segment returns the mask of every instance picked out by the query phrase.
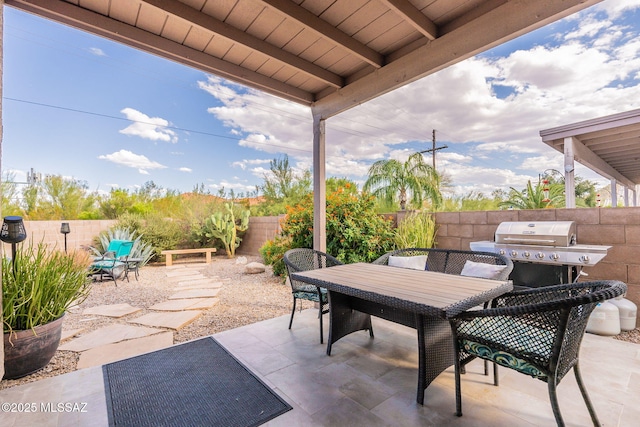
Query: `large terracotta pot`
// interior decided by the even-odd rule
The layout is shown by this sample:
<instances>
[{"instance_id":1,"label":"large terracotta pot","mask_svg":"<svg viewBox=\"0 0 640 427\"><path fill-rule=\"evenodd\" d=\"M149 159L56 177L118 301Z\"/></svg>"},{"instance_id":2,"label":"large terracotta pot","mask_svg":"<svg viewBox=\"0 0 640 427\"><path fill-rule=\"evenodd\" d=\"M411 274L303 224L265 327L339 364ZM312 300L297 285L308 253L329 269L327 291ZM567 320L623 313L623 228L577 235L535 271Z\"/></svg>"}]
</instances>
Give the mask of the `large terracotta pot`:
<instances>
[{"instance_id":1,"label":"large terracotta pot","mask_svg":"<svg viewBox=\"0 0 640 427\"><path fill-rule=\"evenodd\" d=\"M44 325L38 326L31 330L14 331L10 334L4 333L4 364L5 370L4 379L16 379L33 373L41 369L47 365L52 358L59 345L62 328L62 324L64 315L56 320Z\"/></svg>"}]
</instances>

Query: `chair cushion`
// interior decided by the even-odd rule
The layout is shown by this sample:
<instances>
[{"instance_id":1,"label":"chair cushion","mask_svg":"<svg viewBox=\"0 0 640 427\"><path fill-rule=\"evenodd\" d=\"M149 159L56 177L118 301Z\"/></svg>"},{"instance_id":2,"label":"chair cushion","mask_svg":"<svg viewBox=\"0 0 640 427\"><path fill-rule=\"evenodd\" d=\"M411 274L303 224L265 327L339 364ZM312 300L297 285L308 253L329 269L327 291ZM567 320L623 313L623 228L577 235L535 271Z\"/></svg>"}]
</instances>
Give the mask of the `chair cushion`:
<instances>
[{"instance_id":1,"label":"chair cushion","mask_svg":"<svg viewBox=\"0 0 640 427\"><path fill-rule=\"evenodd\" d=\"M391 266L419 270L426 270L427 255L410 256L396 256L390 255L388 261L388 265Z\"/></svg>"},{"instance_id":2,"label":"chair cushion","mask_svg":"<svg viewBox=\"0 0 640 427\"><path fill-rule=\"evenodd\" d=\"M547 378L547 375L535 366L524 360L510 353L494 349L488 346L469 340L463 339L461 343L462 349L468 353L492 361L508 368L510 368L535 378L543 380Z\"/></svg>"},{"instance_id":3,"label":"chair cushion","mask_svg":"<svg viewBox=\"0 0 640 427\"><path fill-rule=\"evenodd\" d=\"M518 318L504 317L485 318L479 317L463 323L458 329L459 344L463 351L491 361L541 379L548 376L541 370L548 366L555 337L555 332L529 323Z\"/></svg>"},{"instance_id":4,"label":"chair cushion","mask_svg":"<svg viewBox=\"0 0 640 427\"><path fill-rule=\"evenodd\" d=\"M115 263L113 259L105 259L107 260L102 260L94 262L91 264L91 268L98 269L103 269L107 270L116 268L117 267L124 266L124 263L119 261L115 261Z\"/></svg>"},{"instance_id":5,"label":"chair cushion","mask_svg":"<svg viewBox=\"0 0 640 427\"><path fill-rule=\"evenodd\" d=\"M467 260L460 274L460 275L465 276L482 278L491 279L497 279L507 266L501 265L496 265L471 261Z\"/></svg>"},{"instance_id":6,"label":"chair cushion","mask_svg":"<svg viewBox=\"0 0 640 427\"><path fill-rule=\"evenodd\" d=\"M294 298L307 300L315 302L320 302L317 292L317 288L313 285L305 286L305 289L299 289L293 292ZM321 288L322 302L327 304L328 300L326 289Z\"/></svg>"}]
</instances>

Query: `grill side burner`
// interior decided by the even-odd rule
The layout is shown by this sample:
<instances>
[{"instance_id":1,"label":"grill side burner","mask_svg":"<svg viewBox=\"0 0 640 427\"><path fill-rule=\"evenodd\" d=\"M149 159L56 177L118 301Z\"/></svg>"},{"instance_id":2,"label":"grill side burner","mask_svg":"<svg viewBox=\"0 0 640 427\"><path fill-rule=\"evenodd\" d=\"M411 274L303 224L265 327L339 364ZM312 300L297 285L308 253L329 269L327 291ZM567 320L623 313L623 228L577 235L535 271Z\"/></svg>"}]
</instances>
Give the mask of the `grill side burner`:
<instances>
[{"instance_id":1,"label":"grill side burner","mask_svg":"<svg viewBox=\"0 0 640 427\"><path fill-rule=\"evenodd\" d=\"M577 281L584 266L593 266L599 262L605 257L610 246L590 245L577 245L575 221L531 221L529 222L503 222L497 227L495 235L495 242L471 242L471 249L492 251L510 257L514 263L514 269L510 277L516 286L536 287Z\"/></svg>"}]
</instances>

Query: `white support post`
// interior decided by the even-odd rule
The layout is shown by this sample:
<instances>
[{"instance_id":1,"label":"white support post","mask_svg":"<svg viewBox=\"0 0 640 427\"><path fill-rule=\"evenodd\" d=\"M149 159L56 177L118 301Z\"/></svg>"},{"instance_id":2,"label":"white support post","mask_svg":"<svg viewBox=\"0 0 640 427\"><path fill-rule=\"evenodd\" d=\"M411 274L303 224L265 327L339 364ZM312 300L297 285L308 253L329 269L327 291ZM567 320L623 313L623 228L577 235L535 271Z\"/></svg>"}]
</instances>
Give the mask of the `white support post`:
<instances>
[{"instance_id":1,"label":"white support post","mask_svg":"<svg viewBox=\"0 0 640 427\"><path fill-rule=\"evenodd\" d=\"M313 116L313 177L314 205L313 248L326 253L326 183L325 174L326 164L325 141L325 119L319 115L314 113Z\"/></svg>"},{"instance_id":2,"label":"white support post","mask_svg":"<svg viewBox=\"0 0 640 427\"><path fill-rule=\"evenodd\" d=\"M574 158L574 142L572 137L564 138L564 164L565 186L565 208L576 208L575 193L575 176L574 171L575 167Z\"/></svg>"},{"instance_id":3,"label":"white support post","mask_svg":"<svg viewBox=\"0 0 640 427\"><path fill-rule=\"evenodd\" d=\"M611 191L611 206L613 207L617 207L617 180L615 179L611 179L611 185L610 183Z\"/></svg>"},{"instance_id":4,"label":"white support post","mask_svg":"<svg viewBox=\"0 0 640 427\"><path fill-rule=\"evenodd\" d=\"M5 4L4 0L0 0L0 165L1 163L1 158L3 138L3 127L2 116L3 118L2 110L3 88L2 84L3 80L3 49L4 41L3 37L4 33L3 29L4 25L4 10ZM4 344L0 342L0 361L4 361ZM4 368L4 363L0 363L0 380L4 375L5 371ZM2 306L2 292L0 292L0 306ZM0 269L0 290L2 285L1 278L2 274ZM2 171L0 167L0 177L2 173ZM2 212L0 212L0 219L2 216Z\"/></svg>"},{"instance_id":5,"label":"white support post","mask_svg":"<svg viewBox=\"0 0 640 427\"><path fill-rule=\"evenodd\" d=\"M629 188L626 186L624 186L624 205L625 207L629 207L630 206L629 201Z\"/></svg>"}]
</instances>

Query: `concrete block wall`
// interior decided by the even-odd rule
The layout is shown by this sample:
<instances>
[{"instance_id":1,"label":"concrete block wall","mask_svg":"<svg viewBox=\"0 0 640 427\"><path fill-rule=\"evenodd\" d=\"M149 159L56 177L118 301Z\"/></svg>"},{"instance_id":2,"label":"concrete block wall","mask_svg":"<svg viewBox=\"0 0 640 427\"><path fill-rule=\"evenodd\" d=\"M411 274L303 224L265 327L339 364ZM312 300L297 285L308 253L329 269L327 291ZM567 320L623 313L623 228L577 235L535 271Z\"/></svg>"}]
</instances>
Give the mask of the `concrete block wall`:
<instances>
[{"instance_id":1,"label":"concrete block wall","mask_svg":"<svg viewBox=\"0 0 640 427\"><path fill-rule=\"evenodd\" d=\"M624 281L628 286L627 298L640 307L640 207L635 207L613 208L548 209L536 210L464 212L443 212L434 214L438 225L437 242L438 248L469 250L469 242L483 240L494 240L495 230L500 223L506 221L576 221L577 243L611 246L606 257L593 267L585 267L583 271L589 276L581 280L595 280L610 279Z\"/></svg>"}]
</instances>

